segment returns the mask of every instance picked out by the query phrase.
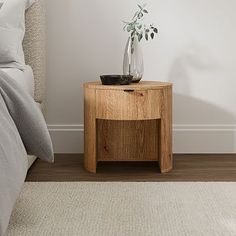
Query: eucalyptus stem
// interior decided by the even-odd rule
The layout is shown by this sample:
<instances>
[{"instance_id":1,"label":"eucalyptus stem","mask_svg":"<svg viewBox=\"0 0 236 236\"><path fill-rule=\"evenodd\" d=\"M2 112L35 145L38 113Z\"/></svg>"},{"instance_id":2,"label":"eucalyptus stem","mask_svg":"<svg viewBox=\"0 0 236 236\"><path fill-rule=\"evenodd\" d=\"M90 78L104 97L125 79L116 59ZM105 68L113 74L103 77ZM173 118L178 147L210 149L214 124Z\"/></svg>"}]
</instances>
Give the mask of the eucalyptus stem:
<instances>
[{"instance_id":1,"label":"eucalyptus stem","mask_svg":"<svg viewBox=\"0 0 236 236\"><path fill-rule=\"evenodd\" d=\"M138 9L135 13L131 21L123 21L125 25L124 25L123 29L129 33L132 41L133 41L135 37L137 37L139 42L144 38L145 38L147 42L150 39L154 39L156 33L157 34L158 33L158 29L152 24L151 24L148 26L142 23L143 17L144 19L145 14L148 14L148 12L146 8L146 4L142 5L138 5Z\"/></svg>"}]
</instances>

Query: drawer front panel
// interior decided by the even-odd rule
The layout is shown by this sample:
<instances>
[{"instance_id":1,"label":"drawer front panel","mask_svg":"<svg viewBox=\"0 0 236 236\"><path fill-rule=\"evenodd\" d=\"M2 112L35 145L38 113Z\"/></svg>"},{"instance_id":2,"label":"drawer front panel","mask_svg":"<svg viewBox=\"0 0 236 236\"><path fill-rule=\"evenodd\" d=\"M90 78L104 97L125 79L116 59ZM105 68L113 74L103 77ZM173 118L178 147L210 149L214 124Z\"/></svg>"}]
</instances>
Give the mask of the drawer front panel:
<instances>
[{"instance_id":1,"label":"drawer front panel","mask_svg":"<svg viewBox=\"0 0 236 236\"><path fill-rule=\"evenodd\" d=\"M118 90L114 91L110 90L102 90L98 89L100 90L96 90L96 118L100 119L119 120L140 120L159 119L160 115L162 92L161 90Z\"/></svg>"}]
</instances>

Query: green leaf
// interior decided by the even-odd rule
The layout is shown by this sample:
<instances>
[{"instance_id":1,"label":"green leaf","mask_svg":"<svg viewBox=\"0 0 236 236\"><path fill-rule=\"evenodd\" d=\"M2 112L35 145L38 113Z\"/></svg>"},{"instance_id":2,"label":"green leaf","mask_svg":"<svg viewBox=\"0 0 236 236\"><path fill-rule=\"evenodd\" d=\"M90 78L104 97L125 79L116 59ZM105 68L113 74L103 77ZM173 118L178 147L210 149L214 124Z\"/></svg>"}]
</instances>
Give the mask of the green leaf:
<instances>
[{"instance_id":1,"label":"green leaf","mask_svg":"<svg viewBox=\"0 0 236 236\"><path fill-rule=\"evenodd\" d=\"M142 11L147 14L149 12L145 9Z\"/></svg>"},{"instance_id":2,"label":"green leaf","mask_svg":"<svg viewBox=\"0 0 236 236\"><path fill-rule=\"evenodd\" d=\"M143 13L141 11L138 15L138 19L141 19L143 17Z\"/></svg>"},{"instance_id":3,"label":"green leaf","mask_svg":"<svg viewBox=\"0 0 236 236\"><path fill-rule=\"evenodd\" d=\"M141 32L138 36L138 40L140 43L141 39L142 41L143 35Z\"/></svg>"},{"instance_id":4,"label":"green leaf","mask_svg":"<svg viewBox=\"0 0 236 236\"><path fill-rule=\"evenodd\" d=\"M148 33L145 34L145 38L148 42Z\"/></svg>"},{"instance_id":5,"label":"green leaf","mask_svg":"<svg viewBox=\"0 0 236 236\"><path fill-rule=\"evenodd\" d=\"M127 27L127 32L130 32L132 29L132 27L130 26Z\"/></svg>"},{"instance_id":6,"label":"green leaf","mask_svg":"<svg viewBox=\"0 0 236 236\"><path fill-rule=\"evenodd\" d=\"M143 7L142 6L138 4L138 6L142 11L143 9Z\"/></svg>"},{"instance_id":7,"label":"green leaf","mask_svg":"<svg viewBox=\"0 0 236 236\"><path fill-rule=\"evenodd\" d=\"M151 38L153 39L155 34L153 33L151 33Z\"/></svg>"},{"instance_id":8,"label":"green leaf","mask_svg":"<svg viewBox=\"0 0 236 236\"><path fill-rule=\"evenodd\" d=\"M142 25L137 26L138 29L140 30L142 27Z\"/></svg>"},{"instance_id":9,"label":"green leaf","mask_svg":"<svg viewBox=\"0 0 236 236\"><path fill-rule=\"evenodd\" d=\"M157 28L153 28L153 31L156 33L158 33L158 29Z\"/></svg>"}]
</instances>

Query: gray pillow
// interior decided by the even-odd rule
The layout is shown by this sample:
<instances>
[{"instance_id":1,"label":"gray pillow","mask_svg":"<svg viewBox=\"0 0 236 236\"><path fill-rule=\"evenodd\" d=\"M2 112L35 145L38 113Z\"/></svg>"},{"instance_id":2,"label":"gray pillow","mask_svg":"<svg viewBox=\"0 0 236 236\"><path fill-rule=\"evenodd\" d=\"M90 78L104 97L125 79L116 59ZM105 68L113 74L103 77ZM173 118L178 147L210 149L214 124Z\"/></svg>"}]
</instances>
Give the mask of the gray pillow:
<instances>
[{"instance_id":1,"label":"gray pillow","mask_svg":"<svg viewBox=\"0 0 236 236\"><path fill-rule=\"evenodd\" d=\"M0 67L5 67L6 65L15 64L25 65L24 55L23 51L22 42L24 37L25 31L25 12L26 8L33 4L34 0L4 0L1 7L0 12L0 36L1 34L0 41Z\"/></svg>"}]
</instances>

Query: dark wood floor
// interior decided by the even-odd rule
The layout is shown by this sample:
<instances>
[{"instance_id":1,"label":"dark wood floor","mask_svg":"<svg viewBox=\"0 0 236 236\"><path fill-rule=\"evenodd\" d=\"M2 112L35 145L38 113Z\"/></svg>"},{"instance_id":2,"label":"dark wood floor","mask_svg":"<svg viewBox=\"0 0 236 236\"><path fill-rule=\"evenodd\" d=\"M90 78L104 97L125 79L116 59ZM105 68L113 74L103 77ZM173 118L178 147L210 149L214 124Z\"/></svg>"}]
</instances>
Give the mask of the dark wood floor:
<instances>
[{"instance_id":1,"label":"dark wood floor","mask_svg":"<svg viewBox=\"0 0 236 236\"><path fill-rule=\"evenodd\" d=\"M98 165L97 174L93 174L86 171L83 166L83 155L81 154L74 155L66 154L55 155L55 163L51 164L38 160L33 165L29 171L26 181L54 181L58 182L69 181L153 181L221 181L236 181L236 155L208 155L174 155L174 169L170 173L162 174L160 172L157 163L150 162L146 163L99 163Z\"/></svg>"}]
</instances>

